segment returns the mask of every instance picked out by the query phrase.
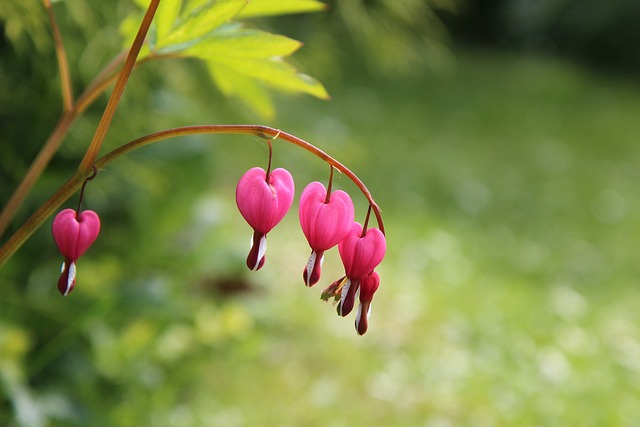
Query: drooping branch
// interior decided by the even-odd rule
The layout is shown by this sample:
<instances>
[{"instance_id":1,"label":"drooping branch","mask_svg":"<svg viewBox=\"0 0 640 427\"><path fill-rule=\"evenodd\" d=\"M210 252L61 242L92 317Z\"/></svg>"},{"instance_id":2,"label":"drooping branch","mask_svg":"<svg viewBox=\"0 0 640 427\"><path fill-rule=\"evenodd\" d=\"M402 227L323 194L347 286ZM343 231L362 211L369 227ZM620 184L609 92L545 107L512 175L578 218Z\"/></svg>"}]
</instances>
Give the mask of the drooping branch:
<instances>
[{"instance_id":1,"label":"drooping branch","mask_svg":"<svg viewBox=\"0 0 640 427\"><path fill-rule=\"evenodd\" d=\"M349 168L314 145L294 135L271 127L260 125L202 125L198 126L189 126L169 129L150 134L128 143L115 150L96 161L96 166L101 167L105 164L128 152L146 145L165 139L180 136L199 134L241 134L258 136L264 139L275 139L284 140L300 147L320 158L349 178L360 190L367 199L376 217L380 229L384 234L384 227L380 209L365 185Z\"/></svg>"},{"instance_id":2,"label":"drooping branch","mask_svg":"<svg viewBox=\"0 0 640 427\"><path fill-rule=\"evenodd\" d=\"M144 146L167 139L183 136L202 134L236 134L251 135L272 140L277 136L277 139L286 141L307 150L333 167L349 178L358 188L369 202L370 208L374 213L380 230L385 232L380 209L365 185L350 169L322 150L310 143L296 136L271 127L259 125L203 125L182 127L164 130L147 135L127 143L96 160L87 172L78 171L50 198L30 217L27 221L0 249L0 268L4 264L48 217L52 215L59 206L78 190L93 171L93 167L100 169L121 156Z\"/></svg>"}]
</instances>

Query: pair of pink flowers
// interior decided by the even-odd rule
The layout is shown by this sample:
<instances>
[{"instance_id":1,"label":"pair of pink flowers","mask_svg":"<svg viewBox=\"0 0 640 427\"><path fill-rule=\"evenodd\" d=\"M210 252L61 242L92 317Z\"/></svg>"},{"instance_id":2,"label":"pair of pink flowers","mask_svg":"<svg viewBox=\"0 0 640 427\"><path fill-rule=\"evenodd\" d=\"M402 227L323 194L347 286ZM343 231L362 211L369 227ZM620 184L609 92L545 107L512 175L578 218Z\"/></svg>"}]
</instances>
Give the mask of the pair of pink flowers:
<instances>
[{"instance_id":1,"label":"pair of pink flowers","mask_svg":"<svg viewBox=\"0 0 640 427\"><path fill-rule=\"evenodd\" d=\"M359 303L356 319L356 329L361 336L367 331L372 298L380 283L379 275L373 271L382 260L386 251L386 241L382 232L376 228L364 229L362 225L354 221L354 206L348 194L340 190L332 192L319 182L312 182L304 189L300 198L299 218L302 229L312 251L303 274L304 283L310 287L319 281L325 252L337 245L345 270L345 277L335 282L324 293L339 297L338 313L344 317L352 311L357 295ZM236 189L236 201L241 214L254 230L251 247L247 260L247 266L253 270L258 270L264 265L266 254L266 236L284 217L291 207L295 190L293 179L287 170L279 168L267 174L261 167L251 169L242 176Z\"/></svg>"}]
</instances>

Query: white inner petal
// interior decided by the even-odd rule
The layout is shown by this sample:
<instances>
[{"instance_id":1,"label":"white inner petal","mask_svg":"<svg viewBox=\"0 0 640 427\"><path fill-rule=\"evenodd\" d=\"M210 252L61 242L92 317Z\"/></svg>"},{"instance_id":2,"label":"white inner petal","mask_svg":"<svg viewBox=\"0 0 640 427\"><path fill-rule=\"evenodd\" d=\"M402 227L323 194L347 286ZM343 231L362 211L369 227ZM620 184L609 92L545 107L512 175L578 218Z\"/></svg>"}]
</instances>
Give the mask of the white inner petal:
<instances>
[{"instance_id":1,"label":"white inner petal","mask_svg":"<svg viewBox=\"0 0 640 427\"><path fill-rule=\"evenodd\" d=\"M351 285L351 281L348 277L343 287L341 293L340 310L340 314L342 317L343 313L342 311L344 303L344 302L348 293L349 289Z\"/></svg>"},{"instance_id":2,"label":"white inner petal","mask_svg":"<svg viewBox=\"0 0 640 427\"><path fill-rule=\"evenodd\" d=\"M264 257L266 253L267 248L266 235L265 235L263 236L262 236L259 243L257 259L256 258L256 263L253 269L255 271L257 270L260 264L260 262Z\"/></svg>"},{"instance_id":3,"label":"white inner petal","mask_svg":"<svg viewBox=\"0 0 640 427\"><path fill-rule=\"evenodd\" d=\"M356 315L356 317L355 322L357 328L359 324L362 314L363 307L362 303L359 303ZM367 317L368 319L368 316Z\"/></svg>"},{"instance_id":4,"label":"white inner petal","mask_svg":"<svg viewBox=\"0 0 640 427\"><path fill-rule=\"evenodd\" d=\"M64 294L64 296L69 295L67 294L71 291L76 275L76 267L75 262L72 262L69 267L69 270L67 284Z\"/></svg>"},{"instance_id":5,"label":"white inner petal","mask_svg":"<svg viewBox=\"0 0 640 427\"><path fill-rule=\"evenodd\" d=\"M306 271L307 275L306 284L308 286L310 286L310 281L311 277L314 267L317 255L315 251L312 251L307 264Z\"/></svg>"},{"instance_id":6,"label":"white inner petal","mask_svg":"<svg viewBox=\"0 0 640 427\"><path fill-rule=\"evenodd\" d=\"M60 274L61 272L61 275L64 271L65 267L65 261L63 261L61 268Z\"/></svg>"}]
</instances>

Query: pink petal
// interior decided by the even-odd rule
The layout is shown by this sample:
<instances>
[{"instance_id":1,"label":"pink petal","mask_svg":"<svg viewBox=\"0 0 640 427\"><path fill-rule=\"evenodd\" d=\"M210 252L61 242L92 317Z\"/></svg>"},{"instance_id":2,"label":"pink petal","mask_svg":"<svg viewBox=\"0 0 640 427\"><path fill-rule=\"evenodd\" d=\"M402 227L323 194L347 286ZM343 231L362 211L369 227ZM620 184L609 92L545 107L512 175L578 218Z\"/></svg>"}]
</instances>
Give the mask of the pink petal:
<instances>
[{"instance_id":1,"label":"pink petal","mask_svg":"<svg viewBox=\"0 0 640 427\"><path fill-rule=\"evenodd\" d=\"M361 282L361 286L359 298L360 302L371 302L375 293L379 287L380 283L380 278L377 272L374 271L363 280Z\"/></svg>"},{"instance_id":2,"label":"pink petal","mask_svg":"<svg viewBox=\"0 0 640 427\"><path fill-rule=\"evenodd\" d=\"M270 172L269 183L266 182L266 172L261 168L256 167L249 170L241 178L236 189L236 201L241 214L254 230L265 235L281 221L288 211L292 203L295 189L293 179L290 173L281 167Z\"/></svg>"},{"instance_id":3,"label":"pink petal","mask_svg":"<svg viewBox=\"0 0 640 427\"><path fill-rule=\"evenodd\" d=\"M356 330L359 335L364 335L368 329L368 321L370 316L371 308L371 302L360 302L357 310L355 322L355 326Z\"/></svg>"},{"instance_id":4,"label":"pink petal","mask_svg":"<svg viewBox=\"0 0 640 427\"><path fill-rule=\"evenodd\" d=\"M65 209L56 215L52 225L52 232L56 243L63 256L72 260L77 260L91 246L98 236L100 229L100 221L98 215L94 212L89 210L81 212L79 216L76 216L76 211L72 209Z\"/></svg>"},{"instance_id":5,"label":"pink petal","mask_svg":"<svg viewBox=\"0 0 640 427\"><path fill-rule=\"evenodd\" d=\"M362 231L362 227L359 223L355 222L347 236L339 243L339 252L348 277L363 279L369 275L382 260L386 252L386 238L378 228L368 228L364 237L361 237Z\"/></svg>"},{"instance_id":6,"label":"pink petal","mask_svg":"<svg viewBox=\"0 0 640 427\"><path fill-rule=\"evenodd\" d=\"M300 199L299 216L301 227L312 249L326 251L339 243L349 231L353 222L354 214L353 204L348 194L340 190L331 193L329 203L326 202L327 189L319 182L312 182L304 189Z\"/></svg>"},{"instance_id":7,"label":"pink petal","mask_svg":"<svg viewBox=\"0 0 640 427\"><path fill-rule=\"evenodd\" d=\"M378 288L380 283L379 275L375 272L373 272L362 281L360 285L359 300L358 308L356 314L355 327L359 335L364 335L368 328L368 321L370 316L372 299L374 294Z\"/></svg>"}]
</instances>

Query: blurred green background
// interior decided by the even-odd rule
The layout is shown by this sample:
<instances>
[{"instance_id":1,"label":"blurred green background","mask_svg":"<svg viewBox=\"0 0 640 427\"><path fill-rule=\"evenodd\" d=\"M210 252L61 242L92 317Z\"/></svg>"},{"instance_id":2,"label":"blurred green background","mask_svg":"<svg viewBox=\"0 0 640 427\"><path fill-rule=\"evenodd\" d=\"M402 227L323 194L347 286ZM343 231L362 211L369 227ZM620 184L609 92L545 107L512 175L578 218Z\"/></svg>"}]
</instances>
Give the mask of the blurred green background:
<instances>
[{"instance_id":1,"label":"blurred green background","mask_svg":"<svg viewBox=\"0 0 640 427\"><path fill-rule=\"evenodd\" d=\"M150 63L135 70L108 135L105 150L150 132L179 125L252 122L280 128L315 143L357 172L382 208L389 241L387 256L379 269L383 284L375 297L369 333L359 338L353 328L353 316L339 319L332 306L319 300L321 288L343 274L336 250L327 255L321 284L305 289L300 274L310 251L297 224L297 205L270 235L266 266L258 274L244 267L251 232L234 207L234 185L247 168L266 165L266 144L254 138L238 136L193 137L149 146L111 164L87 188L85 207L99 212L103 225L100 237L78 264L78 284L71 297L61 298L55 288L61 260L46 223L0 272L0 426L364 426L635 426L640 418L640 184L640 105L638 11L633 2L583 1L331 1L330 12L249 22L306 42L293 61L323 82L332 96L330 103L307 97L278 96L278 117L266 123L235 100L222 97L200 64L188 60ZM45 17L37 0L0 3L0 201L4 204L59 117L61 105L55 57ZM118 24L133 8L131 2L89 2L69 0L55 6L69 55L77 94L119 49ZM78 122L11 226L13 232L75 169L107 103L104 95ZM327 166L304 151L275 141L274 163L292 171L299 192L309 181L327 179ZM352 193L358 220L363 221L367 204L348 180L340 177L335 185Z\"/></svg>"}]
</instances>

